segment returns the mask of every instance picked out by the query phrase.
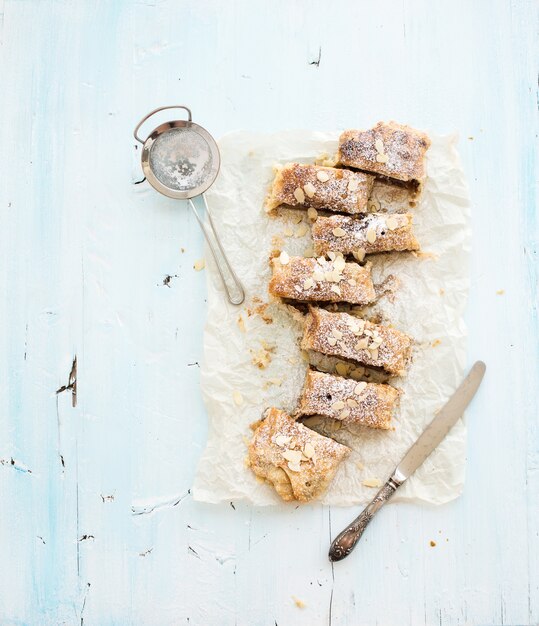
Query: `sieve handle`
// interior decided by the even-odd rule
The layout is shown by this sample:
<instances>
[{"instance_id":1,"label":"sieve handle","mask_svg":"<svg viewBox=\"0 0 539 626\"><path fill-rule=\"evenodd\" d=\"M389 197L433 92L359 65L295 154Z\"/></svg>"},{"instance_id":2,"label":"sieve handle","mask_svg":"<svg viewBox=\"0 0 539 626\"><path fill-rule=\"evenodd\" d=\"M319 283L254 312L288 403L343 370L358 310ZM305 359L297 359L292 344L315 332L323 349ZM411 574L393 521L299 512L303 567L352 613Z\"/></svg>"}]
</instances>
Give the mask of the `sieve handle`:
<instances>
[{"instance_id":1,"label":"sieve handle","mask_svg":"<svg viewBox=\"0 0 539 626\"><path fill-rule=\"evenodd\" d=\"M209 228L208 228L199 215L193 202L189 198L189 203L202 230L214 259L223 285L227 294L228 299L232 304L237 305L241 304L245 299L245 295L244 288L230 264L227 258L214 225L213 219L204 194L202 194L207 215Z\"/></svg>"},{"instance_id":2,"label":"sieve handle","mask_svg":"<svg viewBox=\"0 0 539 626\"><path fill-rule=\"evenodd\" d=\"M152 116L157 113L164 110L171 109L184 109L188 114L188 121L191 122L192 120L192 115L191 110L187 107L183 105L173 105L169 106L166 106L155 109L146 115L139 123L136 127L134 131L134 137L139 143L144 144L144 141L137 135L138 131L144 122L148 120Z\"/></svg>"}]
</instances>

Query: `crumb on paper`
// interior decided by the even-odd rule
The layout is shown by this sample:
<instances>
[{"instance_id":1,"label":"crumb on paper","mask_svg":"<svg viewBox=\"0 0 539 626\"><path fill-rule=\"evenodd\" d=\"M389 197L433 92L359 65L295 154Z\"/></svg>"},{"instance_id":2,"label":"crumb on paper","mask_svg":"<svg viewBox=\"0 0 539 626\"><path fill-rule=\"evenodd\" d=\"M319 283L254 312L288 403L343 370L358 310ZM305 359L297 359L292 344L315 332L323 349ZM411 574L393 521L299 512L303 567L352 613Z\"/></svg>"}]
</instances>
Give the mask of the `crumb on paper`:
<instances>
[{"instance_id":1,"label":"crumb on paper","mask_svg":"<svg viewBox=\"0 0 539 626\"><path fill-rule=\"evenodd\" d=\"M503 295L505 294L505 290L504 289L500 289L496 291L496 295Z\"/></svg>"},{"instance_id":2,"label":"crumb on paper","mask_svg":"<svg viewBox=\"0 0 539 626\"><path fill-rule=\"evenodd\" d=\"M195 270L196 271L200 271L204 269L205 267L205 260L206 259L202 258L195 261L193 267Z\"/></svg>"},{"instance_id":3,"label":"crumb on paper","mask_svg":"<svg viewBox=\"0 0 539 626\"><path fill-rule=\"evenodd\" d=\"M185 248L183 247L181 247L180 250L182 254L185 253Z\"/></svg>"},{"instance_id":4,"label":"crumb on paper","mask_svg":"<svg viewBox=\"0 0 539 626\"><path fill-rule=\"evenodd\" d=\"M246 332L245 321L241 313L238 315L237 322L238 326L241 332L245 333Z\"/></svg>"},{"instance_id":5,"label":"crumb on paper","mask_svg":"<svg viewBox=\"0 0 539 626\"><path fill-rule=\"evenodd\" d=\"M253 308L248 308L247 311L248 316L259 315L263 321L267 324L273 324L273 318L266 310L270 303L264 303L259 299L255 297L252 302L258 305ZM257 304L259 302L262 304Z\"/></svg>"},{"instance_id":6,"label":"crumb on paper","mask_svg":"<svg viewBox=\"0 0 539 626\"><path fill-rule=\"evenodd\" d=\"M441 339L437 339L433 341L431 345L433 348L436 347L442 343Z\"/></svg>"},{"instance_id":7,"label":"crumb on paper","mask_svg":"<svg viewBox=\"0 0 539 626\"><path fill-rule=\"evenodd\" d=\"M356 464L357 469L361 471L362 470L366 467L361 462L357 461Z\"/></svg>"},{"instance_id":8,"label":"crumb on paper","mask_svg":"<svg viewBox=\"0 0 539 626\"><path fill-rule=\"evenodd\" d=\"M281 386L283 382L283 378L281 377L272 377L265 381L263 387L264 389L268 389L269 387L274 386L280 387Z\"/></svg>"},{"instance_id":9,"label":"crumb on paper","mask_svg":"<svg viewBox=\"0 0 539 626\"><path fill-rule=\"evenodd\" d=\"M260 369L264 369L268 367L272 359L272 355L275 351L275 347L268 344L263 340L261 340L261 347L257 350L250 350L252 356L251 360L252 364Z\"/></svg>"},{"instance_id":10,"label":"crumb on paper","mask_svg":"<svg viewBox=\"0 0 539 626\"><path fill-rule=\"evenodd\" d=\"M253 157L255 155L255 151L251 149L251 150L248 151L248 155L249 157Z\"/></svg>"},{"instance_id":11,"label":"crumb on paper","mask_svg":"<svg viewBox=\"0 0 539 626\"><path fill-rule=\"evenodd\" d=\"M302 609L306 608L306 604L300 599L294 596L291 596L293 601L297 608Z\"/></svg>"},{"instance_id":12,"label":"crumb on paper","mask_svg":"<svg viewBox=\"0 0 539 626\"><path fill-rule=\"evenodd\" d=\"M445 290L442 288L440 288L439 291L439 293L441 296L445 294Z\"/></svg>"},{"instance_id":13,"label":"crumb on paper","mask_svg":"<svg viewBox=\"0 0 539 626\"><path fill-rule=\"evenodd\" d=\"M423 251L412 251L411 253L415 258L422 259L431 259L435 260L439 257L438 256L437 254L433 252Z\"/></svg>"},{"instance_id":14,"label":"crumb on paper","mask_svg":"<svg viewBox=\"0 0 539 626\"><path fill-rule=\"evenodd\" d=\"M473 141L474 139L474 137L473 136L470 136L469 135L468 140Z\"/></svg>"},{"instance_id":15,"label":"crumb on paper","mask_svg":"<svg viewBox=\"0 0 539 626\"><path fill-rule=\"evenodd\" d=\"M284 241L280 235L274 235L271 240L272 246L273 248L278 249L282 248L284 244Z\"/></svg>"},{"instance_id":16,"label":"crumb on paper","mask_svg":"<svg viewBox=\"0 0 539 626\"><path fill-rule=\"evenodd\" d=\"M437 545L435 541L431 540L430 542L430 546L433 547L435 547Z\"/></svg>"},{"instance_id":17,"label":"crumb on paper","mask_svg":"<svg viewBox=\"0 0 539 626\"><path fill-rule=\"evenodd\" d=\"M367 487L374 488L379 487L383 484L382 483L378 478L369 478L362 481L362 484Z\"/></svg>"},{"instance_id":18,"label":"crumb on paper","mask_svg":"<svg viewBox=\"0 0 539 626\"><path fill-rule=\"evenodd\" d=\"M241 406L244 402L244 399L242 395L238 390L234 390L233 393L233 398L234 402L237 406Z\"/></svg>"}]
</instances>

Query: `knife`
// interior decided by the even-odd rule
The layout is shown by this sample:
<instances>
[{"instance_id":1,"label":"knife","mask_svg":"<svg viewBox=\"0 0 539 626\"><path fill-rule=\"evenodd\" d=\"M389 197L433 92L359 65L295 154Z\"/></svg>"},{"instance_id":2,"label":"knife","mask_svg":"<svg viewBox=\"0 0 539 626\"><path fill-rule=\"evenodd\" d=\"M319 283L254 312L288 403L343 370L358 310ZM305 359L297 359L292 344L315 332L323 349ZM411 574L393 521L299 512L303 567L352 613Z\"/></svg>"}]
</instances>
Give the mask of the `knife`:
<instances>
[{"instance_id":1,"label":"knife","mask_svg":"<svg viewBox=\"0 0 539 626\"><path fill-rule=\"evenodd\" d=\"M477 361L473 366L465 379L411 447L397 466L390 477L374 498L353 522L335 538L330 547L329 554L330 561L339 561L348 556L355 546L373 517L395 492L415 471L427 458L443 440L462 415L474 396L483 378L487 366L481 361Z\"/></svg>"}]
</instances>

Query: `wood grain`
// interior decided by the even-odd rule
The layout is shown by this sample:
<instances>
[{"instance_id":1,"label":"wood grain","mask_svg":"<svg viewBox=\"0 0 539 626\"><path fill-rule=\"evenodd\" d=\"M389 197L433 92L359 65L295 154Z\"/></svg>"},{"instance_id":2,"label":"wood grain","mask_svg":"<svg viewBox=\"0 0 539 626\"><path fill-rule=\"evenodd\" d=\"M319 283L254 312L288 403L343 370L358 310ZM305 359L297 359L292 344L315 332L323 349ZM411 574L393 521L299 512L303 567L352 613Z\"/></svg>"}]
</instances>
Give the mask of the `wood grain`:
<instances>
[{"instance_id":1,"label":"wood grain","mask_svg":"<svg viewBox=\"0 0 539 626\"><path fill-rule=\"evenodd\" d=\"M537 269L537 6L530 0L334 2L276 0L216 2L158 1L77 2L1 0L0 4L1 121L0 244L1 251L0 416L0 623L7 626L32 624L247 625L533 624L539 622L539 489ZM219 507L193 503L188 493L206 434L206 419L197 383L204 307L204 277L191 269L203 246L194 218L178 203L156 195L141 179L132 131L139 118L155 106L172 103L190 104L195 118L216 135L238 128L269 131L287 128L336 129L394 119L439 132L460 131L460 150L472 190L474 239L471 296L468 311L470 362L480 357L489 365L486 380L469 414L468 482L460 500L437 509L391 504L379 516L352 557L332 567L326 557L329 541L356 512L318 507L257 509L238 502ZM76 356L77 403L73 406L71 371ZM292 595L307 605L298 609Z\"/></svg>"}]
</instances>

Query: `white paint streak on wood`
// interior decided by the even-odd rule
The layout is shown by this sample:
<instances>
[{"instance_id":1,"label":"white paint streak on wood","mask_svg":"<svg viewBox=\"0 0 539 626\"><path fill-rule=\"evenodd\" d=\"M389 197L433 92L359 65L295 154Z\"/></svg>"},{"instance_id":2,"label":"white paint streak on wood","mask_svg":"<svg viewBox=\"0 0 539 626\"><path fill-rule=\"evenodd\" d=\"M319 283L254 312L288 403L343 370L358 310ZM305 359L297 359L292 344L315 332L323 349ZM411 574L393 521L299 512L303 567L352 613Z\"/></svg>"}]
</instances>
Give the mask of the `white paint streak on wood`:
<instances>
[{"instance_id":1,"label":"white paint streak on wood","mask_svg":"<svg viewBox=\"0 0 539 626\"><path fill-rule=\"evenodd\" d=\"M408 0L382 3L261 1L205 2L6 2L0 2L2 177L0 188L1 287L0 458L17 461L0 464L0 562L0 622L8 624L80 624L102 624L307 625L328 623L332 592L332 624L531 624L539 621L539 445L537 423L537 313L536 116L535 2ZM441 132L458 129L474 207L473 280L469 310L470 360L481 356L488 364L487 379L469 414L469 461L466 491L458 501L436 509L389 505L350 559L331 568L327 560L330 512L322 507L255 509L240 503L218 507L196 504L189 497L148 514L132 515L132 505L166 502L189 489L205 438L205 416L197 384L201 345L204 278L191 269L203 246L196 224L180 204L160 197L142 183L131 132L138 119L153 107L174 102L190 104L197 120L217 135L232 129L341 128L392 118ZM75 354L78 366L78 403L72 408L70 393L55 393L67 380ZM331 510L331 531L335 534L353 513L347 509ZM307 603L303 611L294 606L292 594Z\"/></svg>"}]
</instances>

